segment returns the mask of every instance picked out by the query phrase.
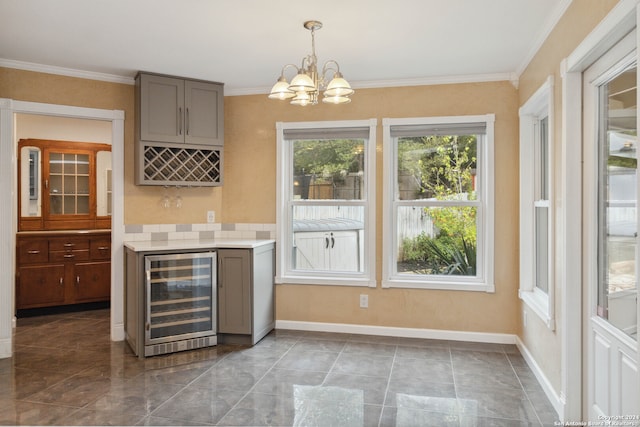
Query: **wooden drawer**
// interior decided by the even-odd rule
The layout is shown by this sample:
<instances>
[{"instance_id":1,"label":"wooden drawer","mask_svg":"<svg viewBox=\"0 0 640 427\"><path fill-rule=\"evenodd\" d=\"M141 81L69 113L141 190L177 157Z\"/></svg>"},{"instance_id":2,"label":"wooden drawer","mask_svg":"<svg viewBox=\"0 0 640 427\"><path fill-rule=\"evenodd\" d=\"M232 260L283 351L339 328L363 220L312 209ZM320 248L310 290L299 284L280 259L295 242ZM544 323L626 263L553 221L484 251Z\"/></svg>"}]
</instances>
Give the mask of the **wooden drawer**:
<instances>
[{"instance_id":1,"label":"wooden drawer","mask_svg":"<svg viewBox=\"0 0 640 427\"><path fill-rule=\"evenodd\" d=\"M90 258L93 260L107 260L111 258L111 241L109 237L102 238L92 239L90 243Z\"/></svg>"},{"instance_id":2,"label":"wooden drawer","mask_svg":"<svg viewBox=\"0 0 640 427\"><path fill-rule=\"evenodd\" d=\"M17 245L18 249L17 254L19 264L23 264L44 263L48 262L49 253L47 238L42 239L18 239Z\"/></svg>"},{"instance_id":3,"label":"wooden drawer","mask_svg":"<svg viewBox=\"0 0 640 427\"><path fill-rule=\"evenodd\" d=\"M82 250L56 251L50 251L49 256L50 262L65 262L84 261L89 260L89 248Z\"/></svg>"},{"instance_id":4,"label":"wooden drawer","mask_svg":"<svg viewBox=\"0 0 640 427\"><path fill-rule=\"evenodd\" d=\"M89 250L89 238L70 238L51 238L49 241L49 249L51 252L56 251L64 251Z\"/></svg>"}]
</instances>

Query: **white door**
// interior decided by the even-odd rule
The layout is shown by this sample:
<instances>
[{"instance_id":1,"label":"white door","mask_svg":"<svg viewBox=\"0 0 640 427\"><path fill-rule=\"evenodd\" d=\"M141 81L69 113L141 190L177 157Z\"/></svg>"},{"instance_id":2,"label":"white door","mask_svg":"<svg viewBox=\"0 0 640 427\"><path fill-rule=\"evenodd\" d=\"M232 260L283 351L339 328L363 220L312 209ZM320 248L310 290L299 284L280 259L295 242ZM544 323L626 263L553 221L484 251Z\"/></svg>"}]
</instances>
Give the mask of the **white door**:
<instances>
[{"instance_id":1,"label":"white door","mask_svg":"<svg viewBox=\"0 0 640 427\"><path fill-rule=\"evenodd\" d=\"M640 415L640 377L638 373L638 351L637 330L639 309L637 280L639 276L638 219L638 143L636 34L635 30L583 73L584 96L583 197L583 229L584 241L583 264L583 309L584 383L587 391L583 395L583 415L594 422L617 416L630 417ZM640 423L640 419L621 419Z\"/></svg>"}]
</instances>

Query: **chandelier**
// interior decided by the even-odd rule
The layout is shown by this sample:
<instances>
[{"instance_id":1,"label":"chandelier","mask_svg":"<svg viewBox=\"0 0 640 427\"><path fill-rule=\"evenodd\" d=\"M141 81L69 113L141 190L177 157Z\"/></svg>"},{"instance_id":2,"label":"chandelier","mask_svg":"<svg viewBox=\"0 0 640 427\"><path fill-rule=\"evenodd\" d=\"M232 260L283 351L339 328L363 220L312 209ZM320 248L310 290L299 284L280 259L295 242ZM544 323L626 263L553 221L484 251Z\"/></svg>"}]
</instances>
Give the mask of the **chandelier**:
<instances>
[{"instance_id":1,"label":"chandelier","mask_svg":"<svg viewBox=\"0 0 640 427\"><path fill-rule=\"evenodd\" d=\"M330 60L323 65L322 72L318 74L318 65L315 50L315 31L322 28L322 23L318 21L307 21L303 24L306 29L311 31L312 53L303 58L300 68L292 64L288 64L283 67L279 78L273 87L268 97L272 99L284 100L291 99L290 104L304 106L317 104L320 91L324 90L322 102L336 104L348 103L352 100L348 97L354 93L349 84L343 77L336 61ZM284 76L285 70L291 67L296 68L296 74L289 83ZM327 85L325 77L328 72L333 73L333 77Z\"/></svg>"}]
</instances>

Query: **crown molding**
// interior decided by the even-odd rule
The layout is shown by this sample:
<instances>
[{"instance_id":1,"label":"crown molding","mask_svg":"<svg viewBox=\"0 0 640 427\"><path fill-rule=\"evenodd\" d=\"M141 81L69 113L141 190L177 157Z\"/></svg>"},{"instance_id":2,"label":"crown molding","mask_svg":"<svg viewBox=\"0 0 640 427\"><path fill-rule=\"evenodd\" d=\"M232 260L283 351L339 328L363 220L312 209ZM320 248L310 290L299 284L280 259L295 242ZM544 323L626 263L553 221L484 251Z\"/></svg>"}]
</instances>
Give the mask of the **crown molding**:
<instances>
[{"instance_id":1,"label":"crown molding","mask_svg":"<svg viewBox=\"0 0 640 427\"><path fill-rule=\"evenodd\" d=\"M518 85L518 78L516 73L495 73L491 74L461 75L457 76L442 76L407 79L359 81L351 83L355 89L421 86L486 82L503 81L510 81L517 89ZM135 85L135 78L110 74L87 71L41 64L4 59L0 58L0 67L10 68L43 73L123 84ZM260 95L269 93L271 86L265 87L235 88L225 87L225 96Z\"/></svg>"},{"instance_id":2,"label":"crown molding","mask_svg":"<svg viewBox=\"0 0 640 427\"><path fill-rule=\"evenodd\" d=\"M519 77L523 73L535 56L547 38L564 14L572 2L574 0L561 0L556 7L552 14L548 18L544 25L532 44L527 55L516 71L516 75Z\"/></svg>"},{"instance_id":3,"label":"crown molding","mask_svg":"<svg viewBox=\"0 0 640 427\"><path fill-rule=\"evenodd\" d=\"M493 74L483 74L452 76L443 76L407 79L359 81L351 82L352 87L355 89L380 88L418 86L440 85L451 84L474 83L492 82L499 81L510 81L517 89L518 79L516 73L497 73ZM260 95L269 93L271 86L267 87L239 88L229 88L225 86L225 96Z\"/></svg>"},{"instance_id":4,"label":"crown molding","mask_svg":"<svg viewBox=\"0 0 640 427\"><path fill-rule=\"evenodd\" d=\"M43 73L73 77L115 83L134 85L136 80L132 77L128 77L104 73L94 72L74 69L34 63L12 60L0 58L0 67L10 68Z\"/></svg>"}]
</instances>

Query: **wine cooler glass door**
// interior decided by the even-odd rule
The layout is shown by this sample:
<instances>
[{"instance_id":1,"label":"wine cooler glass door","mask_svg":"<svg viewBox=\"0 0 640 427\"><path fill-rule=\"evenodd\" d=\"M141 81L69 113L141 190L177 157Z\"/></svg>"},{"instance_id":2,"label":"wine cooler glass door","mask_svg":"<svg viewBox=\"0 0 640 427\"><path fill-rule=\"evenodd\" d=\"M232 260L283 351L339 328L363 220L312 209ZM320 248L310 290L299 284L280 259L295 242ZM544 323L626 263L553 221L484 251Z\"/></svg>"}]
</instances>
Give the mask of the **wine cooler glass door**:
<instances>
[{"instance_id":1,"label":"wine cooler glass door","mask_svg":"<svg viewBox=\"0 0 640 427\"><path fill-rule=\"evenodd\" d=\"M216 331L216 256L215 252L145 256L146 290L146 310L145 341L146 345L214 335Z\"/></svg>"}]
</instances>

